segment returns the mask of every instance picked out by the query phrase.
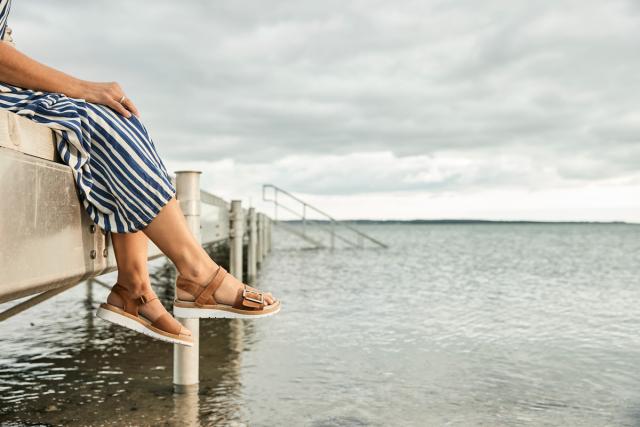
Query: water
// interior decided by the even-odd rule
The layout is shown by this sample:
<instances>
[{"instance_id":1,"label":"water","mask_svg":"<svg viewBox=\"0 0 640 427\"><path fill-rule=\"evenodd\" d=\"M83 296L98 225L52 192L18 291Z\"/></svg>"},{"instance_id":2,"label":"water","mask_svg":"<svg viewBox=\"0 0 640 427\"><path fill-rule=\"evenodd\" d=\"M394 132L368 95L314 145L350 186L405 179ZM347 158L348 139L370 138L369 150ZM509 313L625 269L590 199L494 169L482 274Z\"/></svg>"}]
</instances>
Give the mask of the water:
<instances>
[{"instance_id":1,"label":"water","mask_svg":"<svg viewBox=\"0 0 640 427\"><path fill-rule=\"evenodd\" d=\"M390 245L389 249L294 250L294 238L275 233L275 248L262 270L258 286L272 290L283 299L283 313L261 322L203 320L201 328L201 391L199 396L173 396L171 387L172 347L94 319L92 312L108 291L94 285L92 302L87 300L84 284L0 325L0 419L8 425L41 423L55 425L211 425L290 426L555 425L640 425L640 225L371 225L366 230Z\"/></svg>"}]
</instances>

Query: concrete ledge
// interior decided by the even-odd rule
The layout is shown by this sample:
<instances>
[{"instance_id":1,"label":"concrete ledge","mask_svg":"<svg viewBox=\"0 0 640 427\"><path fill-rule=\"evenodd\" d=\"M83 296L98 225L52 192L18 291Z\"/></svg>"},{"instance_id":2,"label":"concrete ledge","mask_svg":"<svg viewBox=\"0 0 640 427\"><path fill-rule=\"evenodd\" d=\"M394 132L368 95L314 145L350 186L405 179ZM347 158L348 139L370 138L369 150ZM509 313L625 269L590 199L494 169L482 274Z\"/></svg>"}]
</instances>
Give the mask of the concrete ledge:
<instances>
[{"instance_id":1,"label":"concrete ledge","mask_svg":"<svg viewBox=\"0 0 640 427\"><path fill-rule=\"evenodd\" d=\"M0 147L8 148L25 154L52 161L61 162L55 146L55 141L53 131L46 127L7 111L0 110Z\"/></svg>"},{"instance_id":2,"label":"concrete ledge","mask_svg":"<svg viewBox=\"0 0 640 427\"><path fill-rule=\"evenodd\" d=\"M53 289L61 288L116 269L115 257L110 242L110 236L103 233L99 227L95 226L79 202L71 168L61 162L56 150L53 132L48 128L9 112L0 110L0 303ZM201 226L202 240L205 244L229 239L229 220L228 203L219 197L202 191ZM163 254L150 242L148 259L157 258Z\"/></svg>"},{"instance_id":3,"label":"concrete ledge","mask_svg":"<svg viewBox=\"0 0 640 427\"><path fill-rule=\"evenodd\" d=\"M108 247L109 239L90 219L78 199L71 168L61 162L56 150L53 132L48 128L6 111L0 111L0 303L29 295L63 287L115 269L115 257Z\"/></svg>"},{"instance_id":4,"label":"concrete ledge","mask_svg":"<svg viewBox=\"0 0 640 427\"><path fill-rule=\"evenodd\" d=\"M59 287L105 271L109 264L108 256L104 257L106 238L97 227L92 227L92 222L79 202L70 168L65 165L24 154L20 152L0 147L0 246L0 303L9 300Z\"/></svg>"}]
</instances>

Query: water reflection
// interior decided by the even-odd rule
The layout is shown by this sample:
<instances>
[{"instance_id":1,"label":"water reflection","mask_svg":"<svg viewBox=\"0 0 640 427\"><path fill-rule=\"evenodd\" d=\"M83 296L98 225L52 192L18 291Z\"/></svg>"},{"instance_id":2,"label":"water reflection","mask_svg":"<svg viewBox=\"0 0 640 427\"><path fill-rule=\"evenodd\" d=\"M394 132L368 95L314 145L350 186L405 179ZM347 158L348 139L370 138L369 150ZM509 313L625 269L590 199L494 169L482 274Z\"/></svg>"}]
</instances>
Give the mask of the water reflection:
<instances>
[{"instance_id":1,"label":"water reflection","mask_svg":"<svg viewBox=\"0 0 640 427\"><path fill-rule=\"evenodd\" d=\"M199 418L199 395L195 393L188 393L184 394L175 394L173 398L173 405L174 411L173 420L180 420L180 424L188 427L201 425Z\"/></svg>"}]
</instances>

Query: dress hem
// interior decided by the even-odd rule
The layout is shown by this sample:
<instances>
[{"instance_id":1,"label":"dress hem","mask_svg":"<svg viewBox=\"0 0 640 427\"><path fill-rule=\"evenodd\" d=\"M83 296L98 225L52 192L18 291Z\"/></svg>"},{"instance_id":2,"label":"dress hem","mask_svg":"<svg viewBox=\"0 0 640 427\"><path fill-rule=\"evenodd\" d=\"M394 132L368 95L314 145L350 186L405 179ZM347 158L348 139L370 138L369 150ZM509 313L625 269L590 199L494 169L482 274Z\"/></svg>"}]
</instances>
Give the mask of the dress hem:
<instances>
[{"instance_id":1,"label":"dress hem","mask_svg":"<svg viewBox=\"0 0 640 427\"><path fill-rule=\"evenodd\" d=\"M98 221L92 221L96 224L102 228L106 232L114 233L119 234L126 234L133 233L144 230L157 216L176 195L176 190L172 185L172 190L169 195L170 196L164 198L162 202L160 207L154 207L151 214L145 217L143 221L129 220L133 223L133 228L125 226L126 230L122 232L113 229L115 227L110 227L111 229L107 229L100 224L100 219L104 223L103 215L98 217Z\"/></svg>"}]
</instances>

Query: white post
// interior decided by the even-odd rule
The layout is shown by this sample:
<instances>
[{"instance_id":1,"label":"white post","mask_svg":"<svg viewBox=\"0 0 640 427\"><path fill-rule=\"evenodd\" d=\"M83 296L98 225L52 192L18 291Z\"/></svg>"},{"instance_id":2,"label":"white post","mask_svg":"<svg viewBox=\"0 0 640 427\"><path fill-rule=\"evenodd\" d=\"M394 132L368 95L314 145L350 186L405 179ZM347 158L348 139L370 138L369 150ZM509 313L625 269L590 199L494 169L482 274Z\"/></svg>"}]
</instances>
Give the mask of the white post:
<instances>
[{"instance_id":1,"label":"white post","mask_svg":"<svg viewBox=\"0 0 640 427\"><path fill-rule=\"evenodd\" d=\"M257 254L256 259L258 264L261 265L263 261L263 248L264 244L263 233L263 224L264 226L263 217L263 213L257 213Z\"/></svg>"},{"instance_id":2,"label":"white post","mask_svg":"<svg viewBox=\"0 0 640 427\"><path fill-rule=\"evenodd\" d=\"M272 222L271 218L267 217L267 226L266 230L267 236L266 240L267 244L267 253L271 252L272 246Z\"/></svg>"},{"instance_id":3,"label":"white post","mask_svg":"<svg viewBox=\"0 0 640 427\"><path fill-rule=\"evenodd\" d=\"M265 222L264 226L265 240L264 250L265 251L265 257L269 250L269 238L268 234L269 222L269 218L266 214L264 218Z\"/></svg>"},{"instance_id":4,"label":"white post","mask_svg":"<svg viewBox=\"0 0 640 427\"><path fill-rule=\"evenodd\" d=\"M91 306L93 302L93 279L91 278L86 281L86 301L88 306Z\"/></svg>"},{"instance_id":5,"label":"white post","mask_svg":"<svg viewBox=\"0 0 640 427\"><path fill-rule=\"evenodd\" d=\"M266 215L262 214L261 215L261 227L260 236L262 243L261 248L261 252L260 256L262 260L264 260L266 256L267 247L266 236L266 225L267 227Z\"/></svg>"},{"instance_id":6,"label":"white post","mask_svg":"<svg viewBox=\"0 0 640 427\"><path fill-rule=\"evenodd\" d=\"M173 374L174 392L179 393L194 393L198 392L199 374L199 319L176 318L182 325L191 331L193 339L193 347L174 345L174 365ZM201 243L200 220L200 171L176 171L176 180L177 199L187 222L189 228L197 240Z\"/></svg>"},{"instance_id":7,"label":"white post","mask_svg":"<svg viewBox=\"0 0 640 427\"><path fill-rule=\"evenodd\" d=\"M274 217L277 221L278 215L278 189L276 188L274 188Z\"/></svg>"},{"instance_id":8,"label":"white post","mask_svg":"<svg viewBox=\"0 0 640 427\"><path fill-rule=\"evenodd\" d=\"M248 282L253 284L257 276L257 235L256 212L254 207L250 208L248 213L249 217L249 229L248 260Z\"/></svg>"},{"instance_id":9,"label":"white post","mask_svg":"<svg viewBox=\"0 0 640 427\"><path fill-rule=\"evenodd\" d=\"M230 273L242 282L243 278L243 273L242 266L244 226L243 221L243 214L240 200L231 200L230 221Z\"/></svg>"}]
</instances>

